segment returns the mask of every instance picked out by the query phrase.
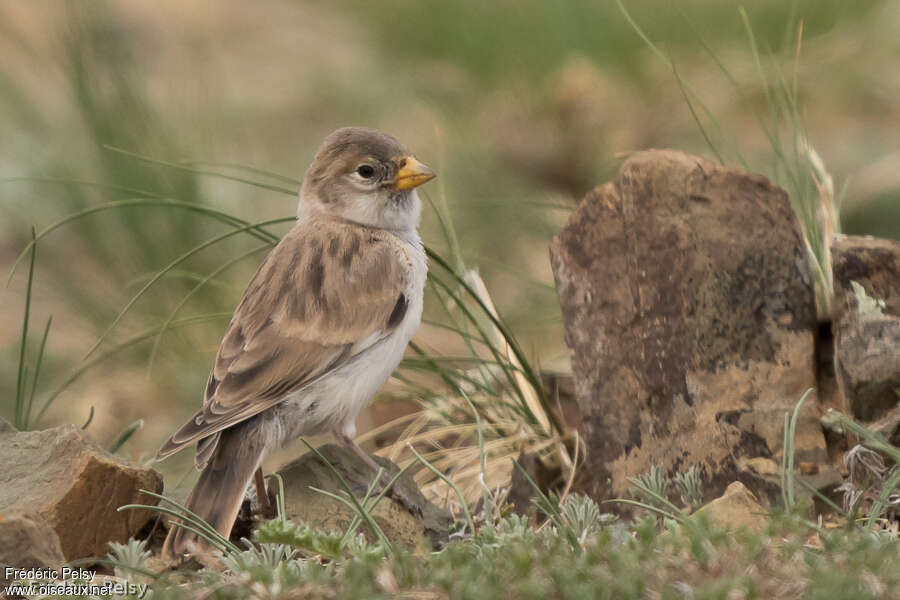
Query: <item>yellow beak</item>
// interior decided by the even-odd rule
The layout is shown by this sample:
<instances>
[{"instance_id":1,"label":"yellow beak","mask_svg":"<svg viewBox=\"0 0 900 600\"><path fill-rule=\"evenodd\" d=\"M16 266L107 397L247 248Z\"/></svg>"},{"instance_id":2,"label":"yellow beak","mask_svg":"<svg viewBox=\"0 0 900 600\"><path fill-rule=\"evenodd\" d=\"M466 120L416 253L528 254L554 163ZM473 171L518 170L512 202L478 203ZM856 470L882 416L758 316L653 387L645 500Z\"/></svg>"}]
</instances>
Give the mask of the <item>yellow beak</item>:
<instances>
[{"instance_id":1,"label":"yellow beak","mask_svg":"<svg viewBox=\"0 0 900 600\"><path fill-rule=\"evenodd\" d=\"M407 156L401 160L400 164L402 165L395 179L395 188L398 190L408 190L419 186L436 177L436 173L427 166L420 162L412 156Z\"/></svg>"}]
</instances>

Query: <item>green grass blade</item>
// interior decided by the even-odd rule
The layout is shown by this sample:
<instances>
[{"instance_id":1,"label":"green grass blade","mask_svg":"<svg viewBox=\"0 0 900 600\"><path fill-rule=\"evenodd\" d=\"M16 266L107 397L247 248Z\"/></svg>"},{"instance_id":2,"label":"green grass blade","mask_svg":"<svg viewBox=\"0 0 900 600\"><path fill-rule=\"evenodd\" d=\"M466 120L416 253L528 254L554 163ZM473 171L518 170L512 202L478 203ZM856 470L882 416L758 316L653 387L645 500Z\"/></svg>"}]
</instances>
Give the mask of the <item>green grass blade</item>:
<instances>
[{"instance_id":1,"label":"green grass blade","mask_svg":"<svg viewBox=\"0 0 900 600\"><path fill-rule=\"evenodd\" d=\"M789 416L786 412L783 417L783 439L781 469L781 493L785 511L789 513L793 510L792 498L788 492L789 488L788 475L790 472L788 466L788 448L790 443L789 426Z\"/></svg>"},{"instance_id":2,"label":"green grass blade","mask_svg":"<svg viewBox=\"0 0 900 600\"><path fill-rule=\"evenodd\" d=\"M427 287L437 300L437 305L440 306L448 321L451 325L447 325L448 329L458 332L471 354L475 356L480 356L469 337L476 338L469 332L470 324L463 314L461 318L454 315L448 292L441 288L436 282L437 276L432 276L427 279ZM482 365L478 365L477 369L480 377L479 388L492 388L495 379L489 371ZM478 338L482 338L484 343L483 348L489 351L491 350L491 340L485 339L481 329L477 328L479 332ZM456 303L456 298L452 301Z\"/></svg>"},{"instance_id":3,"label":"green grass blade","mask_svg":"<svg viewBox=\"0 0 900 600\"><path fill-rule=\"evenodd\" d=\"M506 342L521 364L525 374L530 382L538 392L538 396L545 401L541 380L535 373L531 367L530 362L508 329L492 312L484 303L475 291L460 275L456 273L442 257L426 247L426 252L430 260L436 263L452 275L457 282L478 305L491 322L497 327ZM555 418L551 411L548 412L552 422L558 427L557 431L562 434L564 430ZM485 339L490 339L485 335Z\"/></svg>"},{"instance_id":4,"label":"green grass blade","mask_svg":"<svg viewBox=\"0 0 900 600\"><path fill-rule=\"evenodd\" d=\"M794 481L795 454L794 449L797 422L801 407L814 388L809 388L803 394L796 404L790 417L785 413L785 421L784 438L782 452L782 471L781 475L782 487L782 496L785 503L785 509L788 513L793 512L795 506Z\"/></svg>"},{"instance_id":5,"label":"green grass blade","mask_svg":"<svg viewBox=\"0 0 900 600\"><path fill-rule=\"evenodd\" d=\"M156 499L167 503L175 508L175 510L160 506L144 505L127 505L117 508L118 511L135 508L141 508L165 513L179 518L187 522L196 527L206 534L204 538L221 546L228 551L238 553L240 549L223 536L209 524L198 515L178 502L167 497L145 489L141 489L140 491Z\"/></svg>"},{"instance_id":6,"label":"green grass blade","mask_svg":"<svg viewBox=\"0 0 900 600\"><path fill-rule=\"evenodd\" d=\"M819 490L799 476L795 476L795 480L830 508L837 514L845 519L849 519L849 515L829 498L820 492Z\"/></svg>"},{"instance_id":7,"label":"green grass blade","mask_svg":"<svg viewBox=\"0 0 900 600\"><path fill-rule=\"evenodd\" d=\"M493 504L490 491L486 483L487 465L484 445L483 424L479 412L469 396L464 391L460 390L460 393L463 397L471 410L476 423L477 438L477 442L479 450L479 457L481 470L480 481L483 493L483 508L485 512L485 519L487 523L493 524Z\"/></svg>"},{"instance_id":8,"label":"green grass blade","mask_svg":"<svg viewBox=\"0 0 900 600\"><path fill-rule=\"evenodd\" d=\"M31 305L34 268L36 257L36 234L33 226L31 232L32 238L30 263L26 291L26 296L20 345L15 404L15 425L17 429L22 430L27 428L26 410L25 403L26 366L25 361Z\"/></svg>"},{"instance_id":9,"label":"green grass blade","mask_svg":"<svg viewBox=\"0 0 900 600\"><path fill-rule=\"evenodd\" d=\"M572 548L578 552L582 550L576 533L563 516L559 510L558 503L554 501L544 493L533 479L517 460L512 459L513 466L523 475L538 497L537 506L547 517L552 522L559 532L564 535Z\"/></svg>"},{"instance_id":10,"label":"green grass blade","mask_svg":"<svg viewBox=\"0 0 900 600\"><path fill-rule=\"evenodd\" d=\"M868 517L866 528L870 530L874 530L875 525L890 497L900 484L900 468L896 468L892 474L882 484L879 494L874 503Z\"/></svg>"},{"instance_id":11,"label":"green grass blade","mask_svg":"<svg viewBox=\"0 0 900 600\"><path fill-rule=\"evenodd\" d=\"M658 493L646 485L639 478L628 478L629 483L640 491L644 495L650 498L669 511L674 515L681 515L680 520L685 519L683 512L676 506L668 500L668 498Z\"/></svg>"},{"instance_id":12,"label":"green grass blade","mask_svg":"<svg viewBox=\"0 0 900 600\"><path fill-rule=\"evenodd\" d=\"M373 498L371 504L366 504L366 500L369 498L369 494L374 487L375 483L370 487L363 504L367 511L373 511L400 477L414 464L410 462L396 473L381 490L378 495ZM343 546L355 533L362 521L363 520L358 514L342 538L341 545ZM381 476L380 472L375 481L379 481Z\"/></svg>"},{"instance_id":13,"label":"green grass blade","mask_svg":"<svg viewBox=\"0 0 900 600\"><path fill-rule=\"evenodd\" d=\"M451 332L468 341L477 343L486 347L490 343L479 336L464 331L454 326L431 319L423 318L421 323L433 327L441 329Z\"/></svg>"},{"instance_id":14,"label":"green grass blade","mask_svg":"<svg viewBox=\"0 0 900 600\"><path fill-rule=\"evenodd\" d=\"M417 460L448 485L454 492L461 506L464 516L472 534L475 534L475 524L464 497L457 485L444 474L418 453L412 445L407 442L407 448L413 453Z\"/></svg>"},{"instance_id":15,"label":"green grass blade","mask_svg":"<svg viewBox=\"0 0 900 600\"><path fill-rule=\"evenodd\" d=\"M389 553L392 551L392 546L382 530L351 493L350 500L339 495L310 485L308 489L340 502L349 508L358 517L366 521L382 545L387 549Z\"/></svg>"},{"instance_id":16,"label":"green grass blade","mask_svg":"<svg viewBox=\"0 0 900 600\"><path fill-rule=\"evenodd\" d=\"M44 331L39 348L34 374L28 401L26 402L25 423L27 428L29 424L36 390L38 385L39 377L45 351L47 339L52 322L52 314L48 319Z\"/></svg>"},{"instance_id":17,"label":"green grass blade","mask_svg":"<svg viewBox=\"0 0 900 600\"><path fill-rule=\"evenodd\" d=\"M158 334L159 328L152 328L136 335L121 343L114 346L104 353L98 354L71 373L47 398L37 416L38 421L45 412L58 396L92 367L117 354ZM172 323L169 327L177 327L220 319L226 319L232 316L232 312L223 312L184 318Z\"/></svg>"},{"instance_id":18,"label":"green grass blade","mask_svg":"<svg viewBox=\"0 0 900 600\"><path fill-rule=\"evenodd\" d=\"M85 430L89 426L92 421L94 417L95 411L95 407L91 404L88 417L85 422L81 427L80 430Z\"/></svg>"},{"instance_id":19,"label":"green grass blade","mask_svg":"<svg viewBox=\"0 0 900 600\"><path fill-rule=\"evenodd\" d=\"M292 185L299 187L302 183L299 179L291 177L265 169L241 163L226 163L188 160L178 163L192 168L199 167L226 168L240 170L255 174L260 175Z\"/></svg>"},{"instance_id":20,"label":"green grass blade","mask_svg":"<svg viewBox=\"0 0 900 600\"><path fill-rule=\"evenodd\" d=\"M638 507L649 511L683 524L687 523L688 519L683 515L679 515L665 510L665 509L638 501L629 499L617 498L603 501L603 503L610 503L623 504Z\"/></svg>"},{"instance_id":21,"label":"green grass blade","mask_svg":"<svg viewBox=\"0 0 900 600\"><path fill-rule=\"evenodd\" d=\"M67 216L46 227L38 233L36 239L32 240L20 253L14 262L7 279L7 286L13 275L18 265L33 247L36 242L55 230L74 221L103 211L138 206L149 206L178 208L201 214L232 226L244 228L251 224L246 221L219 210L193 203L163 198L138 198L118 200L109 202L87 208ZM249 234L263 241L277 243L279 239L276 235L264 229L260 225L245 229Z\"/></svg>"},{"instance_id":22,"label":"green grass blade","mask_svg":"<svg viewBox=\"0 0 900 600\"><path fill-rule=\"evenodd\" d=\"M488 348L490 352L494 357L506 378L510 388L520 400L533 422L537 422L536 416L532 414L528 407L523 394L516 383L514 376L510 373L509 368L511 366L504 358L500 350L493 344L489 343ZM467 317L483 338L488 339L490 338L475 316L448 284L444 282L435 275L429 274L429 278L446 291L449 297L454 301L461 312ZM487 315L490 311L482 303L483 310ZM471 295L475 295L473 290Z\"/></svg>"},{"instance_id":23,"label":"green grass blade","mask_svg":"<svg viewBox=\"0 0 900 600\"><path fill-rule=\"evenodd\" d=\"M103 148L113 152L134 158L141 161L195 174L213 177L237 182L260 188L278 192L289 195L296 196L299 190L295 189L286 188L252 180L228 175L212 171L193 168L184 164L175 163L161 160L113 146L104 144Z\"/></svg>"},{"instance_id":24,"label":"green grass blade","mask_svg":"<svg viewBox=\"0 0 900 600\"><path fill-rule=\"evenodd\" d=\"M217 276L228 268L241 261L271 246L265 244L254 248L247 252L225 262L198 282L182 299L179 303L170 313L161 327L158 334L155 339L148 361L147 373L148 377L152 372L153 366L164 335L180 311L186 304L193 295Z\"/></svg>"},{"instance_id":25,"label":"green grass blade","mask_svg":"<svg viewBox=\"0 0 900 600\"><path fill-rule=\"evenodd\" d=\"M467 382L483 392L492 396L498 396L497 392L488 385L460 371L445 368L439 358L427 352L414 342L410 342L410 348L420 356L416 357L405 357L401 362L404 368L425 372L437 373L452 392L458 391L459 387L457 380Z\"/></svg>"},{"instance_id":26,"label":"green grass blade","mask_svg":"<svg viewBox=\"0 0 900 600\"><path fill-rule=\"evenodd\" d=\"M672 71L682 96L696 125L710 150L714 155L719 163L724 165L725 161L722 155L712 140L695 109L687 88L684 82L680 76L674 62L671 62Z\"/></svg>"},{"instance_id":27,"label":"green grass blade","mask_svg":"<svg viewBox=\"0 0 900 600\"><path fill-rule=\"evenodd\" d=\"M126 303L125 307L121 310L107 329L92 346L84 357L88 358L92 355L139 299L158 281L169 271L204 249L236 235L254 228L295 220L294 217L283 217L258 222L223 233L208 240L194 247L181 255L164 267L151 279Z\"/></svg>"},{"instance_id":28,"label":"green grass blade","mask_svg":"<svg viewBox=\"0 0 900 600\"><path fill-rule=\"evenodd\" d=\"M133 195L162 198L163 196L154 192L117 184L84 180L65 178L41 177L0 177L0 183L28 182L31 183L44 183L64 185L72 185L88 187L93 187L113 191L121 192Z\"/></svg>"},{"instance_id":29,"label":"green grass blade","mask_svg":"<svg viewBox=\"0 0 900 600\"><path fill-rule=\"evenodd\" d=\"M363 518L372 531L382 543L388 552L392 554L392 546L384 533L374 520L367 510L359 503L346 481L337 469L315 448L310 445L305 439L301 438L304 445L318 457L336 477L340 485L349 497L349 500L340 497L320 489L320 492L346 503L359 516Z\"/></svg>"},{"instance_id":30,"label":"green grass blade","mask_svg":"<svg viewBox=\"0 0 900 600\"><path fill-rule=\"evenodd\" d=\"M126 427L109 448L109 453L114 454L119 451L124 444L139 430L143 428L144 424L144 419L138 419Z\"/></svg>"}]
</instances>

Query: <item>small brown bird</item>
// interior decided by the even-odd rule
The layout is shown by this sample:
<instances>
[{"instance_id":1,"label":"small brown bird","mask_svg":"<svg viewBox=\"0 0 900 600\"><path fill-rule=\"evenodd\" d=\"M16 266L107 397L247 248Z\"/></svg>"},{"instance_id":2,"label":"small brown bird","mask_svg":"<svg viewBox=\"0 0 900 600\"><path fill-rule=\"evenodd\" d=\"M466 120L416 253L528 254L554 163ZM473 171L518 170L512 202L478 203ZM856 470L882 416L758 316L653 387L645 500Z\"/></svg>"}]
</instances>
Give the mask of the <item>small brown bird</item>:
<instances>
[{"instance_id":1,"label":"small brown bird","mask_svg":"<svg viewBox=\"0 0 900 600\"><path fill-rule=\"evenodd\" d=\"M202 409L167 441L157 454L158 461L197 441L196 468L203 470L185 505L228 538L251 478L257 473L257 486L261 481L260 465L269 452L300 436L333 432L337 440L351 448L376 471L378 465L354 443L356 416L393 373L420 321L427 268L425 255L417 230L421 206L415 188L436 176L433 171L415 159L395 137L375 130L348 126L327 136L303 180L296 224L265 259L249 283L225 333L206 387ZM194 533L173 526L164 542L163 555L173 558L202 547Z\"/></svg>"}]
</instances>

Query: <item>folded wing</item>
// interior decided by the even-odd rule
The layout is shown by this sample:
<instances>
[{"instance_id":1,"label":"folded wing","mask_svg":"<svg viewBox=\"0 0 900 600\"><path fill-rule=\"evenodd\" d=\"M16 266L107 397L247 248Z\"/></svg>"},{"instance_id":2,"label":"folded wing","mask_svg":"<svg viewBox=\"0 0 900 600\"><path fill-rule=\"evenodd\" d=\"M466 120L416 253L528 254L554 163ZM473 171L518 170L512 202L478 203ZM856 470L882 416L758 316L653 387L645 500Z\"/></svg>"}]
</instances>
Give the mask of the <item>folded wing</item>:
<instances>
[{"instance_id":1,"label":"folded wing","mask_svg":"<svg viewBox=\"0 0 900 600\"><path fill-rule=\"evenodd\" d=\"M401 321L406 308L406 268L401 242L388 232L342 223L309 223L296 225L266 258L249 283L223 338L205 391L203 408L168 440L156 456L158 461L199 440L197 466L203 466L214 451L219 432L275 405L287 395L335 369L391 332Z\"/></svg>"}]
</instances>

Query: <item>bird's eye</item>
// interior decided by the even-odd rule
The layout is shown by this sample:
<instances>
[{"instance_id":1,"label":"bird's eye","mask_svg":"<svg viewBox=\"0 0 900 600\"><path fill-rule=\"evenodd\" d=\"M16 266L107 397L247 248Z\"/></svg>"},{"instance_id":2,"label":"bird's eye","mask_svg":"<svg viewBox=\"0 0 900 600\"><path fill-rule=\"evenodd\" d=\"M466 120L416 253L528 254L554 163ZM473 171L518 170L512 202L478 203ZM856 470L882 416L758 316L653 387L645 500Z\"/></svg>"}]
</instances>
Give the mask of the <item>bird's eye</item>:
<instances>
[{"instance_id":1,"label":"bird's eye","mask_svg":"<svg viewBox=\"0 0 900 600\"><path fill-rule=\"evenodd\" d=\"M366 164L362 164L357 169L357 173L362 177L366 179L373 177L375 170L373 166Z\"/></svg>"}]
</instances>

